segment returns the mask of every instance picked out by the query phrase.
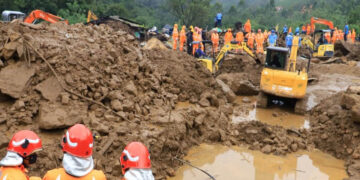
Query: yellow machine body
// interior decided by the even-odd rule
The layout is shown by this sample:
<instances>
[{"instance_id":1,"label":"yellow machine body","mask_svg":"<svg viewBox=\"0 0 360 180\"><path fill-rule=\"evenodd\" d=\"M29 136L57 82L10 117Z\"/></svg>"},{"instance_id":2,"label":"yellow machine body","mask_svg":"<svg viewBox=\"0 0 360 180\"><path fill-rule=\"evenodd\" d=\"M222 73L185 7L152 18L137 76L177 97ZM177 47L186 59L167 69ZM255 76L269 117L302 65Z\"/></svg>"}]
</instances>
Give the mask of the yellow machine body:
<instances>
[{"instance_id":1,"label":"yellow machine body","mask_svg":"<svg viewBox=\"0 0 360 180\"><path fill-rule=\"evenodd\" d=\"M318 43L317 46L314 46L315 42L315 36L316 34L320 34L320 38L321 38L325 39L324 35L326 32L330 32L330 30L317 30L314 32L313 41L310 40L309 37L305 37L302 41L302 45L304 45L312 49L313 51L313 52L312 56L318 58L322 59L326 59L330 58L334 56L334 45L329 43Z\"/></svg>"}]
</instances>

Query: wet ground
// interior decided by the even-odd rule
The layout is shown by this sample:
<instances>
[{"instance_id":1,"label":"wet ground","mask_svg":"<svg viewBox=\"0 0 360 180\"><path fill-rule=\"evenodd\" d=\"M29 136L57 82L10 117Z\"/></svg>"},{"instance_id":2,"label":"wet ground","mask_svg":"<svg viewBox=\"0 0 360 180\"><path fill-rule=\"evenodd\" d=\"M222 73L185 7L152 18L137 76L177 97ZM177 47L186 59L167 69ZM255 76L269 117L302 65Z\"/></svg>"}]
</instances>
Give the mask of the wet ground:
<instances>
[{"instance_id":1,"label":"wet ground","mask_svg":"<svg viewBox=\"0 0 360 180\"><path fill-rule=\"evenodd\" d=\"M256 108L256 96L238 96L235 102L238 106L234 107L234 113L232 119L233 122L236 123L251 121L260 121L267 124L281 126L287 128L304 128L308 129L310 126L309 120L307 116L299 115L295 114L291 108L287 108L284 106L274 105L266 109Z\"/></svg>"},{"instance_id":2,"label":"wet ground","mask_svg":"<svg viewBox=\"0 0 360 180\"><path fill-rule=\"evenodd\" d=\"M231 180L235 179L248 180L329 180L339 180L347 177L344 167L344 162L329 155L316 150L310 152L300 151L283 157L271 155L266 155L260 152L248 150L246 147L231 147L231 148L219 145L212 145L202 144L191 149L185 159L192 163L192 165L196 166L208 172L218 180ZM203 180L210 179L206 174L194 168L185 165L177 170L175 178L171 178L168 180Z\"/></svg>"}]
</instances>

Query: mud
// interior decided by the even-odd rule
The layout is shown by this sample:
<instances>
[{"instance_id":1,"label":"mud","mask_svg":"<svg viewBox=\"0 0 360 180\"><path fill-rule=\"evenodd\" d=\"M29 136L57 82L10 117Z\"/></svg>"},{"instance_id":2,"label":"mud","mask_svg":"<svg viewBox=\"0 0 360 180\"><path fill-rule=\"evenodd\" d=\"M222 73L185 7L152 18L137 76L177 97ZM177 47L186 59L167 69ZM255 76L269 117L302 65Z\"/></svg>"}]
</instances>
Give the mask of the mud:
<instances>
[{"instance_id":1,"label":"mud","mask_svg":"<svg viewBox=\"0 0 360 180\"><path fill-rule=\"evenodd\" d=\"M309 152L305 151L300 151L283 156L266 155L259 152L249 150L245 147L228 147L216 145L210 145L202 144L199 146L192 148L184 159L192 163L192 164L205 170L217 179L222 180L228 179L269 180L277 179L282 180L301 180L316 179L318 180L343 179L348 177L344 168L344 162L328 155L317 150L313 150ZM183 167L179 168L174 178L169 178L169 180L181 180L192 179L197 180L204 179L208 179L208 176L194 168L184 165Z\"/></svg>"},{"instance_id":2,"label":"mud","mask_svg":"<svg viewBox=\"0 0 360 180\"><path fill-rule=\"evenodd\" d=\"M169 176L174 176L176 168L183 165L172 157L183 158L191 147L203 143L214 143L230 146L247 145L250 149L260 151L267 154L284 155L301 150L309 150L315 147L347 161L348 172L353 178L360 174L356 171L356 156L346 154L350 148L356 153L355 143L357 143L356 126L347 121L343 125L341 119L357 119L357 106L354 104L338 115L329 129L337 132L329 144L316 140L324 134L330 134L322 123L318 123L318 116L329 110L330 103L320 103L311 114L315 119L310 118L311 130L292 128L285 128L278 125L271 125L257 121L245 122L236 124L232 123L232 117L237 108L235 94L257 93L260 80L261 67L245 55L230 55L224 62L217 79L194 58L185 53L162 49L142 49L135 37L124 30L115 30L108 25L90 26L79 24L68 26L64 24L43 24L37 27L29 26L15 21L7 24L0 24L0 59L3 65L0 69L2 77L14 78L14 82L9 84L8 79L2 79L0 97L0 135L5 138L0 139L0 157L5 154L7 141L13 133L21 129L31 129L38 133L43 140L44 149L39 155L39 162L29 170L32 175L43 175L48 170L61 165L62 152L58 145L66 128L76 123L83 123L99 136L95 141L94 155L96 168L103 170L109 179L117 179L122 176L118 159L125 145L132 141L141 141L151 150L152 166L156 179L165 179ZM322 74L335 73L359 77L360 71L355 67L342 64L323 65L319 64L312 67L313 76L318 78ZM228 84L231 91L225 91L223 86L218 83L219 78ZM354 134L355 140L341 139L349 136L347 130ZM333 103L338 103L333 97L325 98ZM346 144L346 151L337 151ZM321 85L321 82L313 82L313 85Z\"/></svg>"}]
</instances>

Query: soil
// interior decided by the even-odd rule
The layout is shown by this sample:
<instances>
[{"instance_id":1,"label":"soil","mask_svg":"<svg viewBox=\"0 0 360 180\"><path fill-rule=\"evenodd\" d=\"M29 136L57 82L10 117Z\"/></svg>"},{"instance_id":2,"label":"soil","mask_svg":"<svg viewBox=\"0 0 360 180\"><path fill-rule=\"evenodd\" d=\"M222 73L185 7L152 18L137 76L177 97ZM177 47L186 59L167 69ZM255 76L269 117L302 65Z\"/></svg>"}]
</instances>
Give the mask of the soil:
<instances>
[{"instance_id":1,"label":"soil","mask_svg":"<svg viewBox=\"0 0 360 180\"><path fill-rule=\"evenodd\" d=\"M53 24L44 24L34 27L15 21L8 24L0 23L0 58L3 65L0 69L1 78L0 92L0 137L7 137L0 140L0 157L6 153L6 145L12 134L21 129L31 129L38 133L43 141L44 150L40 152L37 164L30 169L30 174L43 176L47 170L61 166L62 151L58 146L66 128L76 123L82 123L89 127L98 137L95 141L94 156L96 168L104 171L108 179L119 179L121 175L121 167L118 159L125 145L132 141L141 141L150 149L152 160L152 168L156 179L164 179L168 176L174 176L175 169L183 164L172 157L183 158L190 148L201 143L217 143L227 145L248 145L251 149L278 155L283 155L303 149L318 148L348 161L348 171L351 178L360 174L357 168L358 138L358 127L352 120L358 116L356 103L350 108L340 102L337 95L326 99L311 112L311 131L284 128L284 127L267 125L257 121L236 124L232 123L234 94L257 94L262 66L246 55L229 55L224 62L217 79L193 57L185 53L164 49L142 49L135 37L124 30L115 30L107 25L95 25L87 26L79 24L69 26L61 23ZM315 76L335 72L359 77L359 67L354 67L343 64L333 64L325 65L319 64L312 67ZM188 101L194 105L185 108L175 108L177 103ZM323 136L332 132L337 132L327 138L329 143L319 140ZM324 112L329 119L325 124L320 120ZM219 80L228 84L227 89ZM243 83L236 83L240 77Z\"/></svg>"}]
</instances>

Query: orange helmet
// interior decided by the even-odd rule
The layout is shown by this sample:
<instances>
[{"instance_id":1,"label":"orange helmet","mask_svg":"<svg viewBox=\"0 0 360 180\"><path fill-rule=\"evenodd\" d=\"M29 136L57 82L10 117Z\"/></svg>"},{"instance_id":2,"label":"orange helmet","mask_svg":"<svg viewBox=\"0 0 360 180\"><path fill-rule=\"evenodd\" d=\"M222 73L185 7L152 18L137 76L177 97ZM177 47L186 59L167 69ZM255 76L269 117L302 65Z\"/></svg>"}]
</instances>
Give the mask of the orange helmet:
<instances>
[{"instance_id":1,"label":"orange helmet","mask_svg":"<svg viewBox=\"0 0 360 180\"><path fill-rule=\"evenodd\" d=\"M14 135L9 143L7 150L10 151L18 153L18 154L24 158L32 154L37 151L38 151L42 149L42 142L38 135L34 132L29 130L22 130L14 134Z\"/></svg>"},{"instance_id":2,"label":"orange helmet","mask_svg":"<svg viewBox=\"0 0 360 180\"><path fill-rule=\"evenodd\" d=\"M231 28L228 28L229 33L231 30Z\"/></svg>"},{"instance_id":3,"label":"orange helmet","mask_svg":"<svg viewBox=\"0 0 360 180\"><path fill-rule=\"evenodd\" d=\"M61 143L63 152L69 153L70 154L74 156L85 158L89 157L92 155L93 145L93 136L90 130L85 126L81 124L77 124L71 127L70 127L66 133L63 137L63 139Z\"/></svg>"},{"instance_id":4,"label":"orange helmet","mask_svg":"<svg viewBox=\"0 0 360 180\"><path fill-rule=\"evenodd\" d=\"M120 160L123 175L130 168L146 169L151 168L150 154L146 146L139 142L130 142L125 148L121 155Z\"/></svg>"}]
</instances>

